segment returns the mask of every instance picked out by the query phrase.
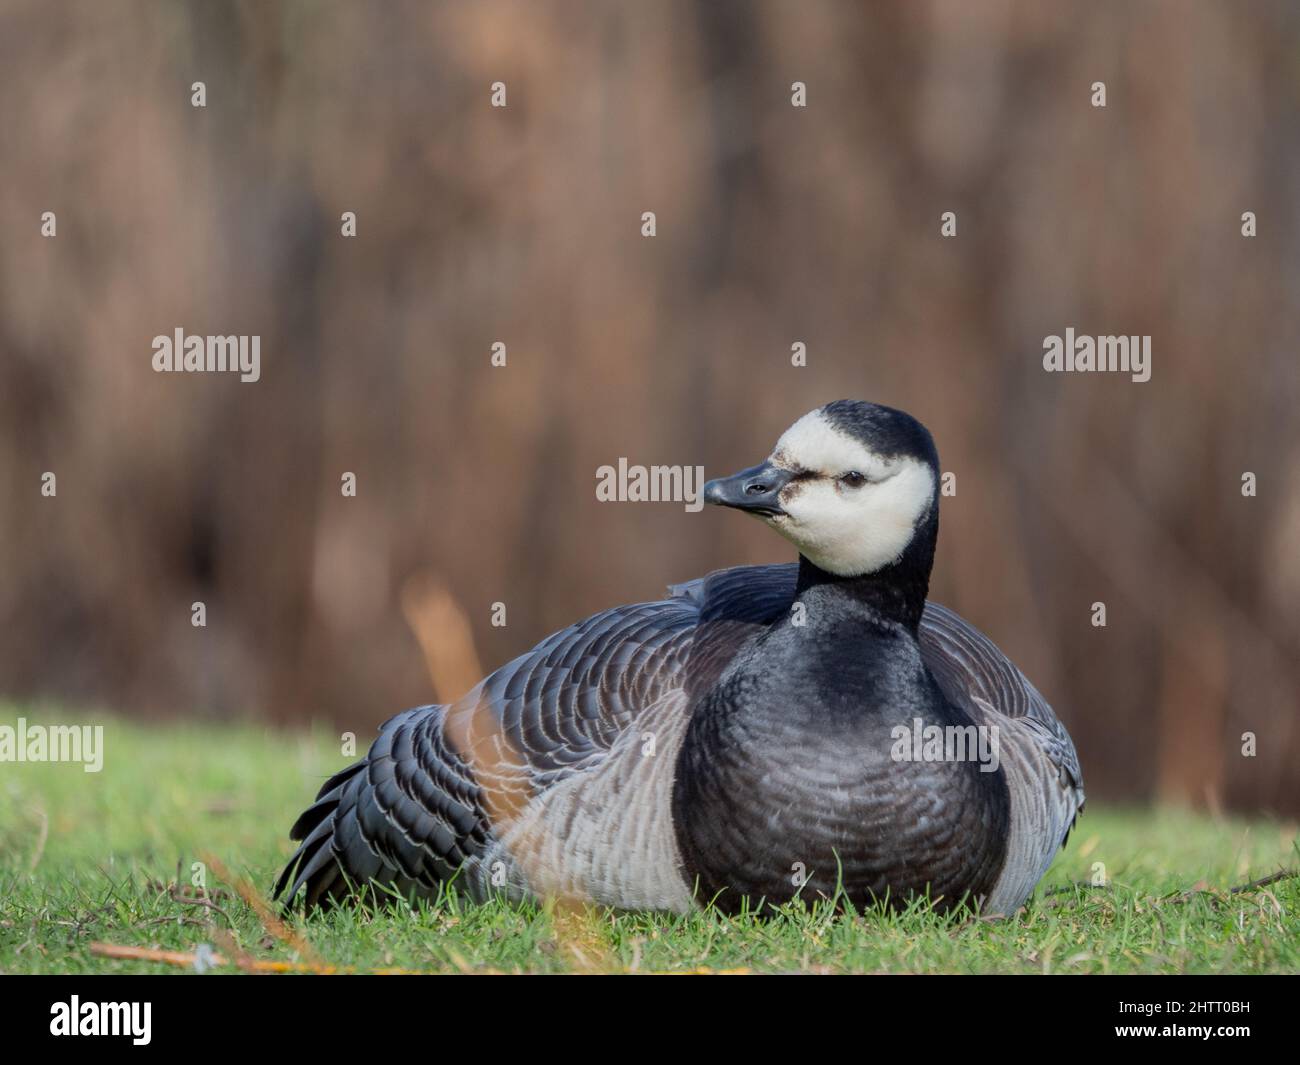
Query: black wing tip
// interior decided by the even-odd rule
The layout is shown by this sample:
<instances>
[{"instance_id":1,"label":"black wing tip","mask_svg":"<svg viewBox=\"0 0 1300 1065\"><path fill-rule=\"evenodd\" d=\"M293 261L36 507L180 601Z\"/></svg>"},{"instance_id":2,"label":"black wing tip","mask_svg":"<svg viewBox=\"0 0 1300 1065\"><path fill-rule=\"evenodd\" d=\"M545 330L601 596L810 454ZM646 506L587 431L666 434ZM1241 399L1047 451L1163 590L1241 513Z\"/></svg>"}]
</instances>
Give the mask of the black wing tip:
<instances>
[{"instance_id":1,"label":"black wing tip","mask_svg":"<svg viewBox=\"0 0 1300 1065\"><path fill-rule=\"evenodd\" d=\"M326 839L322 838L300 848L285 866L277 880L272 898L279 903L282 916L289 916L298 910L309 911L317 908L325 909L337 899L332 889L342 871L341 867Z\"/></svg>"},{"instance_id":2,"label":"black wing tip","mask_svg":"<svg viewBox=\"0 0 1300 1065\"><path fill-rule=\"evenodd\" d=\"M289 838L301 844L277 878L272 898L278 901L288 885L293 884L283 902L283 911L292 910L305 885L307 889L305 896L310 907L314 886L313 881L319 881L321 873L328 870L328 862L323 869L315 861L322 846L326 846L332 835L332 829L329 825L339 805L342 788L368 764L368 759L363 758L331 776L319 789L315 802L299 815L289 832Z\"/></svg>"}]
</instances>

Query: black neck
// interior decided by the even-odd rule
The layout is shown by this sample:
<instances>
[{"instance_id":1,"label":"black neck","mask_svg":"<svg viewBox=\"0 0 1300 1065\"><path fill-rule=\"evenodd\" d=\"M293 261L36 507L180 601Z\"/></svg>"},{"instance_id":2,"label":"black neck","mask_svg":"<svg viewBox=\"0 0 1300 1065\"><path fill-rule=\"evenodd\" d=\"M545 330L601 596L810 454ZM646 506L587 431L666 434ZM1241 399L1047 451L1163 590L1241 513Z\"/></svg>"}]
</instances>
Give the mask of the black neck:
<instances>
[{"instance_id":1,"label":"black neck","mask_svg":"<svg viewBox=\"0 0 1300 1065\"><path fill-rule=\"evenodd\" d=\"M796 598L810 605L830 594L840 603L848 602L874 618L903 625L914 633L918 630L926 599L937 539L937 501L917 528L912 540L900 558L886 567L865 575L845 577L834 575L820 568L804 556L800 556Z\"/></svg>"}]
</instances>

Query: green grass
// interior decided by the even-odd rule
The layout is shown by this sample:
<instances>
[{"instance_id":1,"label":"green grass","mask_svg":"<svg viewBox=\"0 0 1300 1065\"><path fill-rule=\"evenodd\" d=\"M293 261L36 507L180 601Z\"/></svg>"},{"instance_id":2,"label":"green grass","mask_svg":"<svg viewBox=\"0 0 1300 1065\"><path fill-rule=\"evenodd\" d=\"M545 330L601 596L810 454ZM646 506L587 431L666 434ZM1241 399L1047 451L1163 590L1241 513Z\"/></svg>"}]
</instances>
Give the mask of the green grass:
<instances>
[{"instance_id":1,"label":"green grass","mask_svg":"<svg viewBox=\"0 0 1300 1065\"><path fill-rule=\"evenodd\" d=\"M324 963L367 970L388 967L430 971L683 971L687 970L1091 973L1294 972L1300 969L1300 879L1291 878L1229 896L1227 889L1300 864L1295 825L1266 820L1216 819L1183 813L1090 809L1025 910L1010 920L980 921L925 912L836 914L823 904L787 908L772 919L730 918L711 910L683 916L470 903L452 894L432 905L346 909L289 923ZM105 766L97 775L73 765L0 763L0 972L178 972L159 962L115 960L92 954L92 941L189 952L204 943L264 961L302 961L299 953L269 933L253 908L209 866L206 903L191 886L192 864L214 855L233 879L245 878L265 895L291 849L286 830L328 773L346 763L336 740L321 731L288 735L254 727L146 727L105 718ZM1107 886L1091 887L1095 863L1103 863ZM0 724L13 724L20 711L0 712Z\"/></svg>"}]
</instances>

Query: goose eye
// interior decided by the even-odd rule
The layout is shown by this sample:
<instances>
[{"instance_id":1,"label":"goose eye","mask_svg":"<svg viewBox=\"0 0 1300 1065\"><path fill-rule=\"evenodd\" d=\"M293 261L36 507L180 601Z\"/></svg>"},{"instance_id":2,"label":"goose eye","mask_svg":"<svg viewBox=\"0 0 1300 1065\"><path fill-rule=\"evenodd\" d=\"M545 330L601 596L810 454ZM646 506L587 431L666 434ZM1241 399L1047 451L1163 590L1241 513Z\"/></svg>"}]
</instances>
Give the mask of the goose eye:
<instances>
[{"instance_id":1,"label":"goose eye","mask_svg":"<svg viewBox=\"0 0 1300 1065\"><path fill-rule=\"evenodd\" d=\"M866 477L858 471L851 471L840 476L838 479L844 485L851 488L857 488L866 483Z\"/></svg>"}]
</instances>

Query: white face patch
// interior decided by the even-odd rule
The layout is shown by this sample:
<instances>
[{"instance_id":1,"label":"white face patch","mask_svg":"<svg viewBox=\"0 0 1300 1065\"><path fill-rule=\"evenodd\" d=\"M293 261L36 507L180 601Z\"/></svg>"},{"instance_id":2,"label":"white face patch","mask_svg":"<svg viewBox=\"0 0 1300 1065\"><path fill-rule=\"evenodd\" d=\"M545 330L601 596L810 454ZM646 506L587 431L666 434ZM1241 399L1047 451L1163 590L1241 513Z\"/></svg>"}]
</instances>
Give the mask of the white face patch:
<instances>
[{"instance_id":1,"label":"white face patch","mask_svg":"<svg viewBox=\"0 0 1300 1065\"><path fill-rule=\"evenodd\" d=\"M855 576L873 572L897 560L910 543L917 524L932 504L935 485L933 473L927 464L911 457L884 458L833 426L819 410L805 415L782 435L769 461L785 470L806 471L817 475L792 481L780 493L780 504L787 514L765 519L819 568L839 576ZM841 478L853 471L866 477L866 482L855 488Z\"/></svg>"}]
</instances>

